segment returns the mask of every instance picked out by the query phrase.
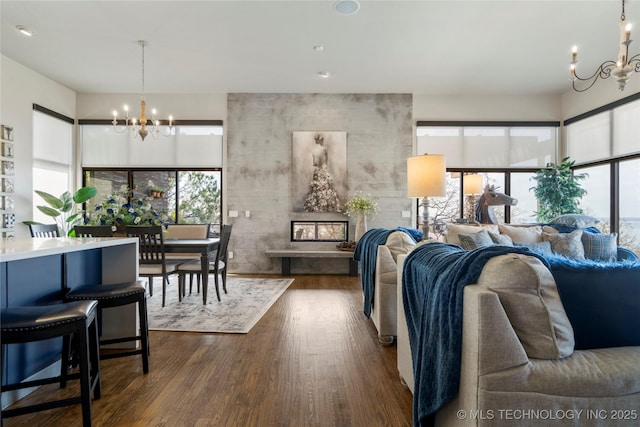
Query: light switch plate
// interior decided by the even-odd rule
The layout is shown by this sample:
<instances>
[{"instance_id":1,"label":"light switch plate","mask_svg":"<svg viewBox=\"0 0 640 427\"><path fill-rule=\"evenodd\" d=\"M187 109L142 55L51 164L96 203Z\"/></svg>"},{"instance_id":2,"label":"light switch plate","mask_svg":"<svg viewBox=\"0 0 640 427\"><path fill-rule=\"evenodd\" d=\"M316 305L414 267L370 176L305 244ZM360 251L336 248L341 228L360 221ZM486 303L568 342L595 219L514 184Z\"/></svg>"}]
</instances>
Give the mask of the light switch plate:
<instances>
[{"instance_id":1,"label":"light switch plate","mask_svg":"<svg viewBox=\"0 0 640 427\"><path fill-rule=\"evenodd\" d=\"M229 212L229 217L230 217L234 218L239 216L238 213L238 211L232 210L230 211Z\"/></svg>"}]
</instances>

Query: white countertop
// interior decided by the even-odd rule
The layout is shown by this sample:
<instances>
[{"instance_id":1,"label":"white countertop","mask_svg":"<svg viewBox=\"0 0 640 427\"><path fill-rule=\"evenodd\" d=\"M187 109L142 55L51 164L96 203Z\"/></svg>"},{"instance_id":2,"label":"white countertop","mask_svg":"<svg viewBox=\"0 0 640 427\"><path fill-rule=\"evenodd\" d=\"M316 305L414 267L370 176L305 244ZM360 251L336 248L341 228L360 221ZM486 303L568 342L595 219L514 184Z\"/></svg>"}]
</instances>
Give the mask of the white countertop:
<instances>
[{"instance_id":1,"label":"white countertop","mask_svg":"<svg viewBox=\"0 0 640 427\"><path fill-rule=\"evenodd\" d=\"M60 238L28 238L26 239L0 240L0 262L14 261L38 257L92 249L116 246L127 244L136 243L138 239L134 237L128 238L74 238L62 237Z\"/></svg>"}]
</instances>

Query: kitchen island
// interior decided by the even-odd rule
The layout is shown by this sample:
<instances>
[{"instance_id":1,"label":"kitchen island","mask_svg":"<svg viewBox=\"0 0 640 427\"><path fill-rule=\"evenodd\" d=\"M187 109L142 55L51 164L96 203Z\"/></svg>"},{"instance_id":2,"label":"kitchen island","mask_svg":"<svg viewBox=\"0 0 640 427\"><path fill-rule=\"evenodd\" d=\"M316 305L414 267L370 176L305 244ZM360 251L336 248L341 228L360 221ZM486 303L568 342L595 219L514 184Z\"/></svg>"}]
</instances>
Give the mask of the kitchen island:
<instances>
[{"instance_id":1,"label":"kitchen island","mask_svg":"<svg viewBox=\"0 0 640 427\"><path fill-rule=\"evenodd\" d=\"M62 301L64 290L84 284L111 284L138 280L138 240L134 238L33 238L29 239L0 240L0 304L2 308L16 306L52 304ZM2 383L34 379L58 370L62 343L61 338L10 346L2 363ZM103 310L102 336L106 339L135 335L138 328L135 304ZM3 393L3 407L22 396Z\"/></svg>"}]
</instances>

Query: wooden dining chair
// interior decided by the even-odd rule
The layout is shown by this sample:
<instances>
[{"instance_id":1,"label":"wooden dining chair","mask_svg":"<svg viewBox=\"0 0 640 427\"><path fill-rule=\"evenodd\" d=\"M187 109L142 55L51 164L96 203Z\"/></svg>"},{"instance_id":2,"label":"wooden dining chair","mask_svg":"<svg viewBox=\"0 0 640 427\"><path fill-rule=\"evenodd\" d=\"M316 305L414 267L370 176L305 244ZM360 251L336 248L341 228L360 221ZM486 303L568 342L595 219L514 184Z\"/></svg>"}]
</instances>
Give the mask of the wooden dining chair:
<instances>
[{"instance_id":1,"label":"wooden dining chair","mask_svg":"<svg viewBox=\"0 0 640 427\"><path fill-rule=\"evenodd\" d=\"M36 238L45 238L60 237L59 230L57 224L29 224L30 231L31 237Z\"/></svg>"},{"instance_id":2,"label":"wooden dining chair","mask_svg":"<svg viewBox=\"0 0 640 427\"><path fill-rule=\"evenodd\" d=\"M78 225L74 227L75 235L77 237L113 237L114 233L112 226L108 225L84 225L82 226Z\"/></svg>"},{"instance_id":3,"label":"wooden dining chair","mask_svg":"<svg viewBox=\"0 0 640 427\"><path fill-rule=\"evenodd\" d=\"M162 277L162 306L165 307L166 297L166 287L169 282L169 275L175 273L179 261L172 261L166 260L164 246L162 226L127 226L126 231L128 237L137 237L139 240L139 276L148 278L149 282L149 294L153 297L153 277Z\"/></svg>"},{"instance_id":4,"label":"wooden dining chair","mask_svg":"<svg viewBox=\"0 0 640 427\"><path fill-rule=\"evenodd\" d=\"M223 289L227 294L226 284L228 251L228 246L230 239L232 229L232 225L224 225L221 232L219 245L214 260L210 261L209 266L209 273L214 275L217 299L221 301L219 289L219 275L222 275ZM179 280L179 292L185 295L185 278L186 274L194 274L199 275L201 271L201 264L199 260L197 261L190 261L180 264L177 269ZM198 279L198 287L200 282Z\"/></svg>"}]
</instances>

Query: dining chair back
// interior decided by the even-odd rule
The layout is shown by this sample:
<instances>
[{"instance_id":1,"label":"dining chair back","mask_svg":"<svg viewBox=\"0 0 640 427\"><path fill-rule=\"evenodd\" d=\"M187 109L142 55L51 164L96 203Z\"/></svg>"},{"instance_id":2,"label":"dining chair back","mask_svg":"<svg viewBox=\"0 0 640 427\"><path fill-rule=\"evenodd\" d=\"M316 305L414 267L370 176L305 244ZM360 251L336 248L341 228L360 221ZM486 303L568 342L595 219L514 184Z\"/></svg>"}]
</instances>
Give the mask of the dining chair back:
<instances>
[{"instance_id":1,"label":"dining chair back","mask_svg":"<svg viewBox=\"0 0 640 427\"><path fill-rule=\"evenodd\" d=\"M31 224L29 225L31 237L38 238L43 238L60 237L59 230L57 224Z\"/></svg>"},{"instance_id":2,"label":"dining chair back","mask_svg":"<svg viewBox=\"0 0 640 427\"><path fill-rule=\"evenodd\" d=\"M227 294L226 284L226 280L228 253L228 247L232 229L232 225L223 225L220 235L220 239L217 251L214 260L210 261L209 268L209 273L214 274L214 278L217 298L220 302L219 281L219 275L222 275L223 289ZM179 292L185 294L185 274L200 274L200 261L190 261L179 265L177 271L179 275Z\"/></svg>"},{"instance_id":3,"label":"dining chair back","mask_svg":"<svg viewBox=\"0 0 640 427\"><path fill-rule=\"evenodd\" d=\"M78 225L74 227L75 235L77 237L113 237L114 232L111 225L88 225L80 226Z\"/></svg>"},{"instance_id":4,"label":"dining chair back","mask_svg":"<svg viewBox=\"0 0 640 427\"><path fill-rule=\"evenodd\" d=\"M209 224L169 224L164 232L164 236L165 240L172 239L207 239L209 232ZM183 262L194 260L199 261L201 255L198 251L193 253L170 253L166 254L166 260L179 260Z\"/></svg>"},{"instance_id":5,"label":"dining chair back","mask_svg":"<svg viewBox=\"0 0 640 427\"><path fill-rule=\"evenodd\" d=\"M153 296L153 277L162 277L163 287L162 306L165 307L166 297L166 287L169 282L168 275L175 272L178 262L167 261L165 256L162 226L127 226L126 231L128 237L137 237L139 240L139 276L149 278L149 290L150 296Z\"/></svg>"}]
</instances>

